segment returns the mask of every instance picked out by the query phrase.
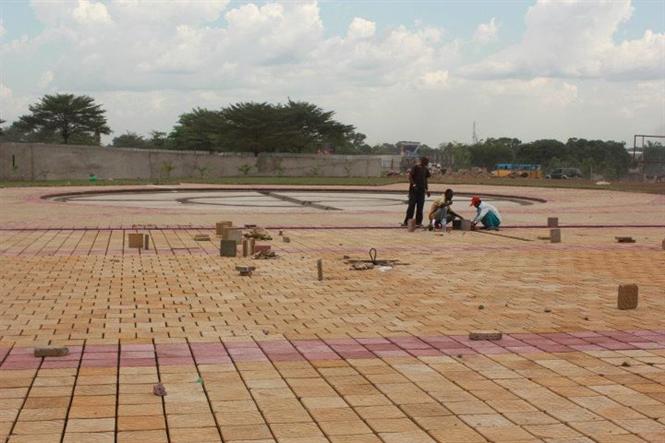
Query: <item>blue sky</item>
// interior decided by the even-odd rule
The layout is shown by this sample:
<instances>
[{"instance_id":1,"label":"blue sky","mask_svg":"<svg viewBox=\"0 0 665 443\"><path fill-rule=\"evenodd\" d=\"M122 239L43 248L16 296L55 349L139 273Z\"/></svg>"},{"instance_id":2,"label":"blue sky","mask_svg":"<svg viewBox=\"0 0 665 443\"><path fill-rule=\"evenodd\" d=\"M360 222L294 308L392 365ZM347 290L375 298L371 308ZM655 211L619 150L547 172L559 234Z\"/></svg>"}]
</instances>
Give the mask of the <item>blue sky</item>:
<instances>
[{"instance_id":1,"label":"blue sky","mask_svg":"<svg viewBox=\"0 0 665 443\"><path fill-rule=\"evenodd\" d=\"M130 130L144 134L153 129L170 130L180 114L196 106L217 108L239 100L284 101L288 97L307 100L336 111L340 120L353 124L374 143L414 138L433 145L452 140L469 141L473 121L477 121L481 136L516 136L522 139L584 137L629 140L634 132L665 132L665 2L645 0L511 1L268 1L250 2L221 0L123 3L93 0L41 2L3 0L0 5L0 116L8 122L27 111L27 106L46 93L69 92L90 94L103 104L116 135Z\"/></svg>"},{"instance_id":2,"label":"blue sky","mask_svg":"<svg viewBox=\"0 0 665 443\"><path fill-rule=\"evenodd\" d=\"M443 27L453 34L471 36L478 22L486 21L496 16L504 26L504 43L518 40L524 30L524 14L527 8L536 2L525 0L503 1L460 0L454 1L447 0L413 1L350 0L344 1L326 0L319 3L322 17L326 25L326 32L331 35L344 33L350 21L355 17L360 16L377 22L379 31L406 24L421 23ZM635 11L630 20L619 29L619 36L623 38L638 38L646 28L658 32L665 32L665 1L655 0L633 0ZM37 20L28 0L3 0L0 4L0 15L7 31L6 38L10 39L17 38L23 35L34 36L43 29L43 25ZM230 1L229 7L250 3L243 1ZM260 5L268 2L253 2Z\"/></svg>"}]
</instances>

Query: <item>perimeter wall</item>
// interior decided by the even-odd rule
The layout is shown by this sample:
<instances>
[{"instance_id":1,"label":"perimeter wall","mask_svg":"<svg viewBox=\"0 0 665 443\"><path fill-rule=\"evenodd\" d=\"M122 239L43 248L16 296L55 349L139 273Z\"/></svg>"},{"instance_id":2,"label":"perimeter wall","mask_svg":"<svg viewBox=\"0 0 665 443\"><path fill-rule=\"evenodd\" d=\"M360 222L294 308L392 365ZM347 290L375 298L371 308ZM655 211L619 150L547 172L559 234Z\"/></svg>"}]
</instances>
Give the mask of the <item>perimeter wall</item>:
<instances>
[{"instance_id":1,"label":"perimeter wall","mask_svg":"<svg viewBox=\"0 0 665 443\"><path fill-rule=\"evenodd\" d=\"M87 179L92 173L99 179L212 178L230 176L316 176L339 177L374 177L381 176L385 162L378 156L357 156L304 154L278 154L268 153L255 156L250 153L213 153L197 151L148 150L142 149L72 145L56 145L24 143L0 143L0 180L48 180Z\"/></svg>"}]
</instances>

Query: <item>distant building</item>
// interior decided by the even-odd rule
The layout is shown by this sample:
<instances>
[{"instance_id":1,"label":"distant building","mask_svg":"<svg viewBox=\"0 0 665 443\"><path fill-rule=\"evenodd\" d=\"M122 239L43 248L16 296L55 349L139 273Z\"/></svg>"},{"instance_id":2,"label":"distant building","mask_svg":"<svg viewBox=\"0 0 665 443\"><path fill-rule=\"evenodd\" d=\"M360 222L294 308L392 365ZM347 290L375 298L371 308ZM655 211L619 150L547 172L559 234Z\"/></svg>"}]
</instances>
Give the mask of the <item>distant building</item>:
<instances>
[{"instance_id":1,"label":"distant building","mask_svg":"<svg viewBox=\"0 0 665 443\"><path fill-rule=\"evenodd\" d=\"M401 156L410 157L416 157L418 154L418 150L422 144L420 142L410 141L400 141L395 144L399 149Z\"/></svg>"}]
</instances>

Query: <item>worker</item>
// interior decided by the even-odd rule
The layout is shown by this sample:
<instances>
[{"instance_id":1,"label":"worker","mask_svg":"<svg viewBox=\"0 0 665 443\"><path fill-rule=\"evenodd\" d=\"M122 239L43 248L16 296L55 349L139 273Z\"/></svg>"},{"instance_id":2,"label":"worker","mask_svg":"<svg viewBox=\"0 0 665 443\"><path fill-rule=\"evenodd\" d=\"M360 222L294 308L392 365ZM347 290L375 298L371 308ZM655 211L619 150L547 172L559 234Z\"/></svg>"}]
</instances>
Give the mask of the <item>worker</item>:
<instances>
[{"instance_id":1,"label":"worker","mask_svg":"<svg viewBox=\"0 0 665 443\"><path fill-rule=\"evenodd\" d=\"M407 226L408 220L414 218L415 211L415 222L417 227L422 227L424 205L425 201L425 196L429 197L430 193L428 189L428 179L431 175L428 168L429 160L427 157L421 157L418 163L411 168L408 173L409 181L409 196L407 212L402 226Z\"/></svg>"},{"instance_id":2,"label":"worker","mask_svg":"<svg viewBox=\"0 0 665 443\"><path fill-rule=\"evenodd\" d=\"M458 214L454 212L451 208L453 201L453 193L452 189L446 189L442 196L434 200L430 208L430 211L428 216L429 220L429 230L440 229L450 222L456 217L461 218Z\"/></svg>"},{"instance_id":3,"label":"worker","mask_svg":"<svg viewBox=\"0 0 665 443\"><path fill-rule=\"evenodd\" d=\"M471 206L475 207L477 211L476 217L472 220L472 228L475 229L478 223L482 223L484 228L490 230L498 230L501 223L501 217L499 212L496 207L481 200L479 196L473 196L471 200Z\"/></svg>"}]
</instances>

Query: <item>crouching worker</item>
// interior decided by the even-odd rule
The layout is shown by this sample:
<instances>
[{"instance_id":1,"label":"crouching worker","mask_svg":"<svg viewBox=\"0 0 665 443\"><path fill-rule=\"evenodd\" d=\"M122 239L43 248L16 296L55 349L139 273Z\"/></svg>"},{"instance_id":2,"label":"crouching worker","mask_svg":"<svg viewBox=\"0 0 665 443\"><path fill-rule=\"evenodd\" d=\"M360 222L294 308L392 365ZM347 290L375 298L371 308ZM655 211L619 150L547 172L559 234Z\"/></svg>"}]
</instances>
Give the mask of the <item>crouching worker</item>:
<instances>
[{"instance_id":1,"label":"crouching worker","mask_svg":"<svg viewBox=\"0 0 665 443\"><path fill-rule=\"evenodd\" d=\"M435 229L440 229L450 222L456 217L462 218L451 209L453 201L453 192L450 188L445 190L444 195L434 200L429 211L429 230Z\"/></svg>"},{"instance_id":2,"label":"crouching worker","mask_svg":"<svg viewBox=\"0 0 665 443\"><path fill-rule=\"evenodd\" d=\"M485 229L492 230L498 230L501 223L501 217L499 212L496 207L483 201L477 196L473 196L471 200L471 206L475 207L477 211L476 217L472 220L472 226L475 230L477 224L481 222Z\"/></svg>"}]
</instances>

